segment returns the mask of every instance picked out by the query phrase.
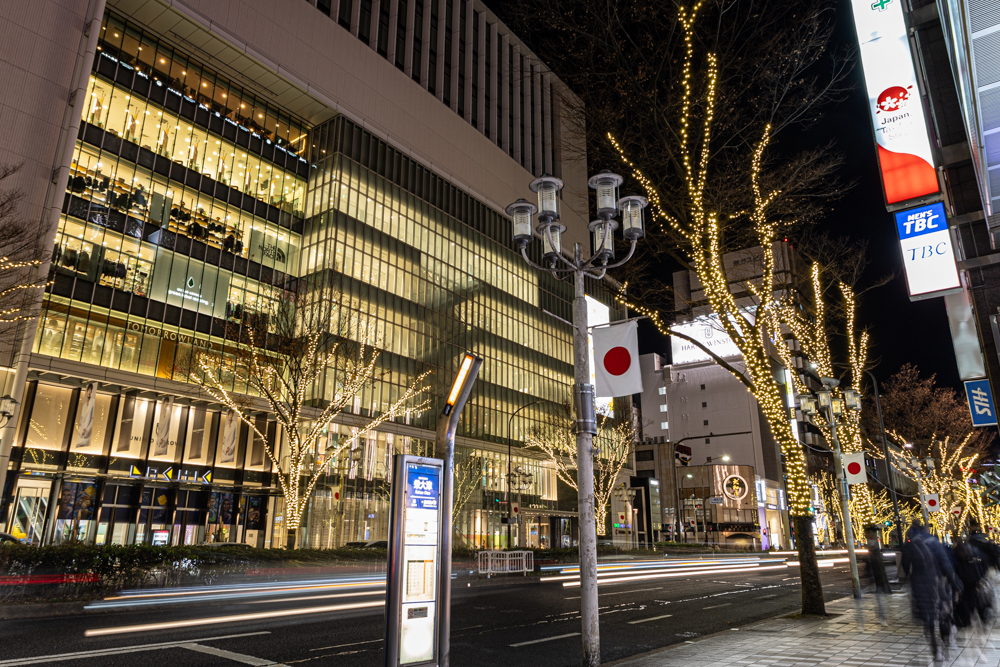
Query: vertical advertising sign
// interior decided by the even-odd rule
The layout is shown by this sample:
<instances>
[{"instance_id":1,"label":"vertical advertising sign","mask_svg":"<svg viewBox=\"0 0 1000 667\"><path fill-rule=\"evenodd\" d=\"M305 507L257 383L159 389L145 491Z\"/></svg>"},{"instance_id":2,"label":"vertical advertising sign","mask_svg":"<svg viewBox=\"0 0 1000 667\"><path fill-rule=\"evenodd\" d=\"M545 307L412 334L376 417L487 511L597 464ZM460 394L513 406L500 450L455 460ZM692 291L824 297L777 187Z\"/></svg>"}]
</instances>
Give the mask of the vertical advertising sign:
<instances>
[{"instance_id":1,"label":"vertical advertising sign","mask_svg":"<svg viewBox=\"0 0 1000 667\"><path fill-rule=\"evenodd\" d=\"M437 664L437 629L439 618L438 579L440 575L440 557L441 538L440 529L443 464L441 460L402 455L395 456L389 551L389 589L387 599L387 637L386 664L391 666Z\"/></svg>"},{"instance_id":2,"label":"vertical advertising sign","mask_svg":"<svg viewBox=\"0 0 1000 667\"><path fill-rule=\"evenodd\" d=\"M974 427L997 425L996 411L988 379L965 381L965 387L971 416Z\"/></svg>"},{"instance_id":3,"label":"vertical advertising sign","mask_svg":"<svg viewBox=\"0 0 1000 667\"><path fill-rule=\"evenodd\" d=\"M949 231L943 203L936 203L894 213L909 293L912 301L962 290L957 269L951 235Z\"/></svg>"},{"instance_id":4,"label":"vertical advertising sign","mask_svg":"<svg viewBox=\"0 0 1000 667\"><path fill-rule=\"evenodd\" d=\"M871 116L874 129L886 204L890 205L938 193L939 187L903 14L902 0L852 0L852 4Z\"/></svg>"}]
</instances>

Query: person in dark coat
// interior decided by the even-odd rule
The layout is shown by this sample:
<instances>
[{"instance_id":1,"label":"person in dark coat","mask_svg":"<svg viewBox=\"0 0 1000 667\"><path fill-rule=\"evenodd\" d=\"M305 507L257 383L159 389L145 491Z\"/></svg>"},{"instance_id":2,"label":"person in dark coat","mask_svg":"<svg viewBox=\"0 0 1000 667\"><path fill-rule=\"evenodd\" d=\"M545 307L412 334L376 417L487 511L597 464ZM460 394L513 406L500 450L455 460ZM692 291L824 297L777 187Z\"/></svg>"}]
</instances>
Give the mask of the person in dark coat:
<instances>
[{"instance_id":1,"label":"person in dark coat","mask_svg":"<svg viewBox=\"0 0 1000 667\"><path fill-rule=\"evenodd\" d=\"M937 539L928 533L920 521L914 521L908 533L903 550L902 568L909 576L911 584L911 603L914 616L922 622L935 660L944 660L944 654L938 642L939 627L946 644L951 633L950 580L955 578L949 555Z\"/></svg>"}]
</instances>

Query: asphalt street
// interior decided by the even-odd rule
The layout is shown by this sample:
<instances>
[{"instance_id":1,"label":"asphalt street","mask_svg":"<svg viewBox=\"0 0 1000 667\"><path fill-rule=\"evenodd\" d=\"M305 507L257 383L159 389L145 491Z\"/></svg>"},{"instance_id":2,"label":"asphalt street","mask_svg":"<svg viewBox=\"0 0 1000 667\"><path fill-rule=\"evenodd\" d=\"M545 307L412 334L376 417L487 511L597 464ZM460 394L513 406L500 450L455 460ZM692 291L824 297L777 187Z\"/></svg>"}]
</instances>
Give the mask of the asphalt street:
<instances>
[{"instance_id":1,"label":"asphalt street","mask_svg":"<svg viewBox=\"0 0 1000 667\"><path fill-rule=\"evenodd\" d=\"M384 586L372 581L341 583L298 581L267 591L222 588L210 597L197 592L109 601L105 604L129 603L128 607L92 610L80 615L51 618L1 621L0 666L57 664L65 666L99 667L177 664L188 666L253 664L383 666ZM796 566L763 571L713 572L602 583L599 590L602 657L607 662L722 631L735 631L748 623L799 609L800 585ZM544 665L548 667L579 665L580 656L579 588L555 578L545 582L480 588L456 587L453 594L452 665ZM821 570L827 600L851 594L846 562Z\"/></svg>"}]
</instances>

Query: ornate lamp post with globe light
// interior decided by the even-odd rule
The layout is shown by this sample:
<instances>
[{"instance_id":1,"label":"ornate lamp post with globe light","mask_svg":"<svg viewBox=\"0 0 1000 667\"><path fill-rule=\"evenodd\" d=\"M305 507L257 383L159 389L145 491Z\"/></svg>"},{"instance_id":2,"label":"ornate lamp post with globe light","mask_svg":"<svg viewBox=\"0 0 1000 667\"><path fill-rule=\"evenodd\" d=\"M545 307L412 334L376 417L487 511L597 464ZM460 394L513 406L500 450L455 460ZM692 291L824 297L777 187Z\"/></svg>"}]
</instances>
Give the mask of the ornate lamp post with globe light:
<instances>
[{"instance_id":1,"label":"ornate lamp post with globe light","mask_svg":"<svg viewBox=\"0 0 1000 667\"><path fill-rule=\"evenodd\" d=\"M840 492L845 540L848 552L854 598L860 599L862 595L855 552L855 541L849 506L849 487L843 470L842 455L838 434L838 419L848 411L861 411L860 397L855 390L848 388L842 390L843 398L834 396L832 390L838 386L839 380L823 377L821 380L823 387L812 394L800 394L799 399L801 410L810 422L818 414L822 414L829 427L833 452L835 477L840 485Z\"/></svg>"},{"instance_id":2,"label":"ornate lamp post with globe light","mask_svg":"<svg viewBox=\"0 0 1000 667\"><path fill-rule=\"evenodd\" d=\"M564 186L563 181L550 175L544 175L532 181L529 186L538 196L538 206L520 198L505 209L512 221L513 238L525 261L531 266L559 277L564 274L572 274L576 291L573 304L574 386L575 429L577 444L577 467L579 504L581 605L583 666L590 667L600 666L600 653L596 565L596 531L594 501L593 439L597 433L594 388L590 383L587 304L585 298L585 279L602 280L609 269L624 265L633 256L637 241L644 236L642 213L648 200L636 195L618 198L618 189L623 177L612 173L601 173L589 179L588 186L596 192L598 218L587 226L592 235L594 252L589 259L583 259L580 244L575 244L572 256L568 258L561 250L561 234L567 229L559 220L559 193ZM630 243L628 255L615 264L614 235L620 224L613 218L621 212L622 234ZM543 265L534 264L527 256L527 246L533 241L535 232L542 239ZM538 225L532 230L532 221L537 212Z\"/></svg>"}]
</instances>

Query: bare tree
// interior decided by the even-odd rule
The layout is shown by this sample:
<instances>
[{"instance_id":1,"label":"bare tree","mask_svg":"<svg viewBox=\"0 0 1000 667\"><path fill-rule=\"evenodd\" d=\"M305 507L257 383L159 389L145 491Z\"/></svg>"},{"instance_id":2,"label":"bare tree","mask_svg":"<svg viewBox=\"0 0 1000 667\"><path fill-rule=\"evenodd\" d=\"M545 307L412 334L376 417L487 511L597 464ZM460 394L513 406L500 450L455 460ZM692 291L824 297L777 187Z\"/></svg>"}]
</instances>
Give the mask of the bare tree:
<instances>
[{"instance_id":1,"label":"bare tree","mask_svg":"<svg viewBox=\"0 0 1000 667\"><path fill-rule=\"evenodd\" d=\"M397 398L367 420L352 420L351 438L332 440L325 435L343 413L351 414L356 399L378 376L379 341L367 330L347 317L333 335L330 324L337 321L337 299L316 298L304 288L297 293L288 293L268 319L233 332L239 349L234 362L203 356L193 378L210 396L227 407L260 438L275 469L286 506L286 548L296 548L296 534L316 483L341 453L355 448L381 425L409 411L418 412L429 406L429 399L417 404L416 399L431 388L423 384L429 373L420 374ZM285 446L280 452L279 442L270 442L259 429L253 415L254 396L258 395L281 428ZM320 459L324 465L312 465Z\"/></svg>"},{"instance_id":2,"label":"bare tree","mask_svg":"<svg viewBox=\"0 0 1000 667\"><path fill-rule=\"evenodd\" d=\"M631 421L625 420L617 422L605 415L598 415L598 434L595 438L594 457L594 499L596 530L599 535L606 534L608 506L619 476L633 450L636 433ZM554 466L559 480L578 491L577 468L576 458L577 450L572 418L567 414L555 419L553 424L532 429L526 440L526 447L540 449Z\"/></svg>"},{"instance_id":3,"label":"bare tree","mask_svg":"<svg viewBox=\"0 0 1000 667\"><path fill-rule=\"evenodd\" d=\"M30 225L20 217L18 209L23 198L23 191L14 187L8 187L13 178L21 170L21 165L0 165L0 340L3 346L0 355L10 354L17 343L19 325L38 316L42 304L38 293L48 285L46 277L37 277L35 269L43 263L42 259L45 249L41 247L41 239L37 229Z\"/></svg>"}]
</instances>

